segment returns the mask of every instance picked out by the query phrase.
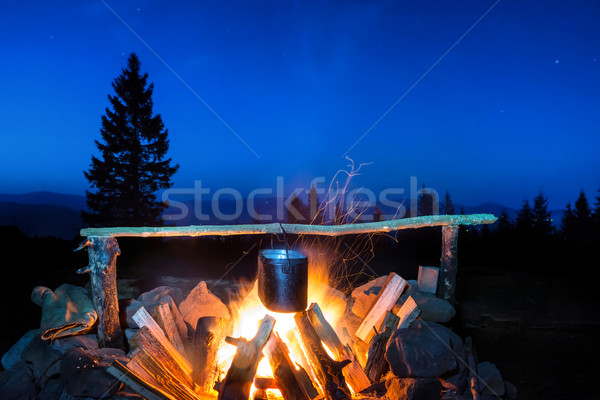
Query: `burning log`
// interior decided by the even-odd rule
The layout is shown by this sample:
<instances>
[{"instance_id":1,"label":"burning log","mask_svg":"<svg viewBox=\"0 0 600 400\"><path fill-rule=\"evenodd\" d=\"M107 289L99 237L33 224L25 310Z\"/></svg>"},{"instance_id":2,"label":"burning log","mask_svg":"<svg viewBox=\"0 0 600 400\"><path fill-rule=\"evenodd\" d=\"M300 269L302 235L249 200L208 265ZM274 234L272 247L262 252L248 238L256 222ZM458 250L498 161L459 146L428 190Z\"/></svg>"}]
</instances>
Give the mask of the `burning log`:
<instances>
[{"instance_id":1,"label":"burning log","mask_svg":"<svg viewBox=\"0 0 600 400\"><path fill-rule=\"evenodd\" d=\"M262 353L262 350L270 336L275 322L274 318L266 314L260 325L257 333L252 340L248 341L243 338L238 338L236 342L237 349L231 365L221 386L219 393L218 400L248 400L250 395L250 391Z\"/></svg>"},{"instance_id":2,"label":"burning log","mask_svg":"<svg viewBox=\"0 0 600 400\"><path fill-rule=\"evenodd\" d=\"M198 396L195 392L195 386L188 377L182 376L169 368L159 359L157 359L151 355L144 349L141 348L136 351L131 360L127 365L131 370L138 371L143 370L147 376L151 376L148 382L158 384L162 391L170 394L173 398L183 400L198 400ZM141 373L140 377L145 377Z\"/></svg>"},{"instance_id":3,"label":"burning log","mask_svg":"<svg viewBox=\"0 0 600 400\"><path fill-rule=\"evenodd\" d=\"M134 391L148 400L179 400L159 388L154 386L124 365L118 361L115 361L105 370L111 375L118 379Z\"/></svg>"},{"instance_id":4,"label":"burning log","mask_svg":"<svg viewBox=\"0 0 600 400\"><path fill-rule=\"evenodd\" d=\"M275 378L275 384L281 391L284 400L311 400L317 397L318 393L310 381L301 376L301 372L296 369L289 355L289 350L278 334L274 332L271 336L265 347L267 357Z\"/></svg>"},{"instance_id":5,"label":"burning log","mask_svg":"<svg viewBox=\"0 0 600 400\"><path fill-rule=\"evenodd\" d=\"M275 378L257 377L255 377L254 381L254 385L257 389L261 390L274 389L279 389L279 387L276 382Z\"/></svg>"},{"instance_id":6,"label":"burning log","mask_svg":"<svg viewBox=\"0 0 600 400\"><path fill-rule=\"evenodd\" d=\"M141 328L147 327L154 341L159 343L161 348L165 350L169 355L181 368L188 376L192 373L192 368L189 362L176 349L167 338L158 324L147 311L143 306L134 314L133 318L136 324Z\"/></svg>"},{"instance_id":7,"label":"burning log","mask_svg":"<svg viewBox=\"0 0 600 400\"><path fill-rule=\"evenodd\" d=\"M374 383L378 382L389 367L389 365L385 357L387 343L393 332L397 327L400 321L400 318L392 312L387 312L382 325L382 331L376 335L371 342L368 353L368 358L365 370L370 380Z\"/></svg>"},{"instance_id":8,"label":"burning log","mask_svg":"<svg viewBox=\"0 0 600 400\"><path fill-rule=\"evenodd\" d=\"M175 348L180 353L185 356L185 351L182 339L179 333L178 327L175 323L169 304L163 303L154 308L154 312L156 316L156 321L161 328L164 332L167 338Z\"/></svg>"},{"instance_id":9,"label":"burning log","mask_svg":"<svg viewBox=\"0 0 600 400\"><path fill-rule=\"evenodd\" d=\"M142 349L155 359L161 362L173 375L177 376L179 380L191 387L195 387L190 375L190 371L185 369L173 356L153 334L147 326L143 326L129 341L130 345L133 349Z\"/></svg>"},{"instance_id":10,"label":"burning log","mask_svg":"<svg viewBox=\"0 0 600 400\"><path fill-rule=\"evenodd\" d=\"M357 393L366 388L371 384L367 375L358 362L351 348L343 345L333 328L325 318L318 304L312 303L307 311L307 315L317 334L325 345L332 351L335 357L336 361L350 360L350 364L342 371L349 386Z\"/></svg>"},{"instance_id":11,"label":"burning log","mask_svg":"<svg viewBox=\"0 0 600 400\"><path fill-rule=\"evenodd\" d=\"M192 355L193 372L192 377L204 393L213 393L214 384L218 377L216 363L218 350L230 330L231 326L228 319L218 317L203 317L198 319L194 336L191 343L192 349L190 352Z\"/></svg>"},{"instance_id":12,"label":"burning log","mask_svg":"<svg viewBox=\"0 0 600 400\"><path fill-rule=\"evenodd\" d=\"M324 349L320 339L309 319L306 311L295 314L294 318L300 333L300 337L307 355L310 364L316 375L322 389L325 395L328 400L349 400L351 397L350 392L346 384L344 376L342 372L342 368L352 361L347 360L342 362L335 361L331 358Z\"/></svg>"},{"instance_id":13,"label":"burning log","mask_svg":"<svg viewBox=\"0 0 600 400\"><path fill-rule=\"evenodd\" d=\"M378 294L377 298L371 308L365 316L355 335L365 343L369 343L375 334L379 329L384 318L387 312L392 310L393 307L406 287L407 282L398 275L392 272L388 277Z\"/></svg>"},{"instance_id":14,"label":"burning log","mask_svg":"<svg viewBox=\"0 0 600 400\"><path fill-rule=\"evenodd\" d=\"M76 251L87 247L88 251L89 265L76 271L80 274L88 273L90 277L93 304L98 316L98 337L100 346L125 349L124 341L119 319L119 310L116 281L116 257L121 253L115 237L90 237L80 244Z\"/></svg>"}]
</instances>

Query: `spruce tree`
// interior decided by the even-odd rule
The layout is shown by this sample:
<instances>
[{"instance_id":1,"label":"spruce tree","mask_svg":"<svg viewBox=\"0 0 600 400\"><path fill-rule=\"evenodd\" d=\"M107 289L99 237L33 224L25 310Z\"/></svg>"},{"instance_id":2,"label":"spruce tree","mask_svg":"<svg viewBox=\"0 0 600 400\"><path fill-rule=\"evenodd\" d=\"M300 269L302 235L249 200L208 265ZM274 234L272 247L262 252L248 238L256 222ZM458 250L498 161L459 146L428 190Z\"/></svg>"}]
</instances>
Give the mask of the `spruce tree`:
<instances>
[{"instance_id":1,"label":"spruce tree","mask_svg":"<svg viewBox=\"0 0 600 400\"><path fill-rule=\"evenodd\" d=\"M533 229L536 235L540 237L545 237L549 235L553 232L553 228L551 218L551 214L548 210L548 201L541 191L534 199L534 206L532 212L533 224Z\"/></svg>"},{"instance_id":2,"label":"spruce tree","mask_svg":"<svg viewBox=\"0 0 600 400\"><path fill-rule=\"evenodd\" d=\"M533 215L531 207L528 200L524 200L522 208L518 212L516 220L516 229L519 234L528 235L532 233L533 223Z\"/></svg>"},{"instance_id":3,"label":"spruce tree","mask_svg":"<svg viewBox=\"0 0 600 400\"><path fill-rule=\"evenodd\" d=\"M445 193L444 202L444 214L449 215L454 215L456 211L453 203L450 197L449 191Z\"/></svg>"},{"instance_id":4,"label":"spruce tree","mask_svg":"<svg viewBox=\"0 0 600 400\"><path fill-rule=\"evenodd\" d=\"M83 213L84 220L91 226L122 226L163 225L159 217L166 205L158 201L155 194L158 190L168 188L172 185L171 178L180 166L171 164L171 159L166 157L169 146L168 131L164 126L161 116L153 113L153 84L147 85L148 74L140 75L140 61L133 52L128 59L128 65L114 81L112 85L116 95L108 95L111 108L106 107L106 115L102 116L101 141L94 141L100 153L100 158L93 156L89 171L83 171L92 190L86 191L88 209L92 211Z\"/></svg>"},{"instance_id":5,"label":"spruce tree","mask_svg":"<svg viewBox=\"0 0 600 400\"><path fill-rule=\"evenodd\" d=\"M568 240L572 238L573 234L576 224L576 216L574 211L571 206L571 202L567 203L567 204L561 220L560 233L563 238Z\"/></svg>"},{"instance_id":6,"label":"spruce tree","mask_svg":"<svg viewBox=\"0 0 600 400\"><path fill-rule=\"evenodd\" d=\"M600 189L598 190L598 194L596 197L593 211L592 216L593 223L595 227L597 233L600 233Z\"/></svg>"},{"instance_id":7,"label":"spruce tree","mask_svg":"<svg viewBox=\"0 0 600 400\"><path fill-rule=\"evenodd\" d=\"M423 186L418 197L417 203L418 215L421 216L433 215L434 211L433 196L426 188L424 183Z\"/></svg>"},{"instance_id":8,"label":"spruce tree","mask_svg":"<svg viewBox=\"0 0 600 400\"><path fill-rule=\"evenodd\" d=\"M496 228L496 232L500 235L507 235L511 233L513 229L513 223L510 218L506 210L504 209L498 219L498 222Z\"/></svg>"},{"instance_id":9,"label":"spruce tree","mask_svg":"<svg viewBox=\"0 0 600 400\"><path fill-rule=\"evenodd\" d=\"M587 229L591 222L591 211L587 199L583 190L582 190L575 204L575 210L574 210L576 222L578 229Z\"/></svg>"}]
</instances>

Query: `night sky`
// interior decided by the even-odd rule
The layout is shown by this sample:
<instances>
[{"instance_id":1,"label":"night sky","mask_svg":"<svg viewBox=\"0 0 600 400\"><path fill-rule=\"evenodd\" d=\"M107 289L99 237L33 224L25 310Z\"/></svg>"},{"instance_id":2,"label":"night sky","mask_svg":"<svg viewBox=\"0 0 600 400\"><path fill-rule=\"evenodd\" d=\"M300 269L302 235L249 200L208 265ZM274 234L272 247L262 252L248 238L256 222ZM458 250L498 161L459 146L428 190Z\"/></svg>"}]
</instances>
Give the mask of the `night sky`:
<instances>
[{"instance_id":1,"label":"night sky","mask_svg":"<svg viewBox=\"0 0 600 400\"><path fill-rule=\"evenodd\" d=\"M83 195L88 186L82 171L88 168L108 100L112 81L126 65L128 55L135 51L154 86L154 105L170 132L170 156L182 167L173 179L177 188L193 187L195 179L213 190L229 186L244 193L259 187L275 187L276 176L283 176L289 188L306 186L314 176L332 177L335 172L346 167L345 153L357 163L370 163L354 183L377 191L389 187L408 189L410 176L443 193L448 190L456 203L473 205L490 200L516 208L542 190L549 198L551 208L563 208L567 201L574 201L582 188L590 199L600 187L600 3L596 1L391 1L339 2L271 1L175 2L91 1L21 2L2 1L0 8L1 61L0 66L0 192L15 193L45 190Z\"/></svg>"}]
</instances>

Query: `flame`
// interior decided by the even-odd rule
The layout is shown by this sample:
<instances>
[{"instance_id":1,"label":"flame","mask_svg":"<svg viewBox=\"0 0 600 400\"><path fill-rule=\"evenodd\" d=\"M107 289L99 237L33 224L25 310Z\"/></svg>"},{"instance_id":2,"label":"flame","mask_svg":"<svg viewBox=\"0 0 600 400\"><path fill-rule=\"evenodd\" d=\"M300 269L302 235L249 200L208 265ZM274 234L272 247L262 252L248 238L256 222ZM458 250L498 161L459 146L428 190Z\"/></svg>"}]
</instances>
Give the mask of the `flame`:
<instances>
[{"instance_id":1,"label":"flame","mask_svg":"<svg viewBox=\"0 0 600 400\"><path fill-rule=\"evenodd\" d=\"M234 319L233 337L240 337L250 340L255 336L261 320L267 315L274 317L275 321L274 329L290 349L290 358L298 366L304 355L295 353L288 339L295 336L296 324L294 318L294 313L279 313L268 310L261 301L258 294L258 285L256 280L251 283L247 283L244 288L247 293L243 299L231 302L229 307ZM330 279L326 262L320 262L321 257L313 257L309 255L308 304L317 303L320 307L325 317L339 335L341 331L346 304L345 296L333 288L329 284ZM235 354L236 347L225 342L219 350L217 356L219 370L227 371ZM273 373L267 358L263 357L259 363L256 376L273 378ZM267 391L276 397L281 397L280 390L275 389ZM301 250L304 254L311 253L309 249ZM253 395L256 390L253 384L251 392ZM225 378L225 372L222 373L221 379Z\"/></svg>"}]
</instances>

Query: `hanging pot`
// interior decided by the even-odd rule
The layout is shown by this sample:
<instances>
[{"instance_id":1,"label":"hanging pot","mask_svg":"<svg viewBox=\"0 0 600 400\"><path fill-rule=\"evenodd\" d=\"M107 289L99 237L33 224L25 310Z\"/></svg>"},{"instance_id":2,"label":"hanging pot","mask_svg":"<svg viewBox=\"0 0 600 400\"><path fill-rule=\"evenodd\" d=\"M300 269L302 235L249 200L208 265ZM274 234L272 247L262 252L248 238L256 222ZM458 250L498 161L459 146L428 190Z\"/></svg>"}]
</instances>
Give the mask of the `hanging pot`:
<instances>
[{"instance_id":1,"label":"hanging pot","mask_svg":"<svg viewBox=\"0 0 600 400\"><path fill-rule=\"evenodd\" d=\"M266 249L259 252L258 261L258 290L259 296L264 306L268 309L275 312L298 312L303 311L307 308L308 274L308 262L307 257L293 250L277 249Z\"/></svg>"}]
</instances>

